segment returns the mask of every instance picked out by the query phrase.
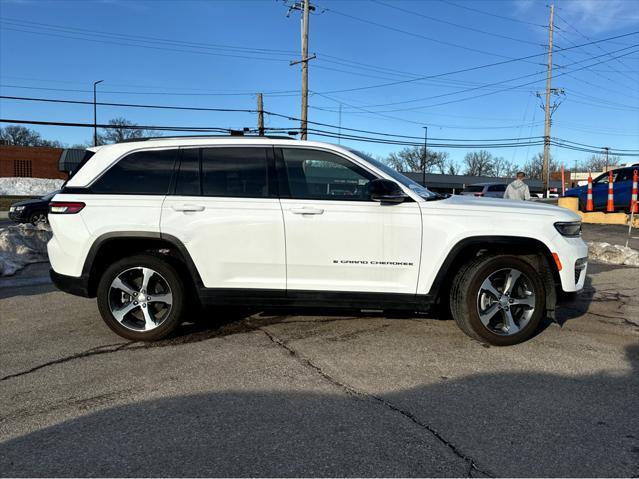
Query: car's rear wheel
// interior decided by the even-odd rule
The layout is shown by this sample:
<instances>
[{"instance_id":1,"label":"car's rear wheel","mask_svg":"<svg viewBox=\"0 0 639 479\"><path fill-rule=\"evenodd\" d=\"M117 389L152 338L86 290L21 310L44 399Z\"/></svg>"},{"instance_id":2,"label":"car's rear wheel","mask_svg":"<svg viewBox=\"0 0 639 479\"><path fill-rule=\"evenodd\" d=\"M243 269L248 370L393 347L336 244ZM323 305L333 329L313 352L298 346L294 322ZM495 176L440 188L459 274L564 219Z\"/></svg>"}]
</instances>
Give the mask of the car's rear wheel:
<instances>
[{"instance_id":1,"label":"car's rear wheel","mask_svg":"<svg viewBox=\"0 0 639 479\"><path fill-rule=\"evenodd\" d=\"M478 340L499 346L516 344L526 340L536 331L545 313L545 287L540 275L529 263L515 256L486 256L478 258L458 272L453 282L450 295L451 311L456 322L465 333Z\"/></svg>"},{"instance_id":2,"label":"car's rear wheel","mask_svg":"<svg viewBox=\"0 0 639 479\"><path fill-rule=\"evenodd\" d=\"M176 269L162 257L151 255L139 255L117 261L105 270L98 284L97 293L98 306L103 319L114 332L127 339L147 341L160 339L168 335L181 323L185 305L185 296L182 281Z\"/></svg>"}]
</instances>

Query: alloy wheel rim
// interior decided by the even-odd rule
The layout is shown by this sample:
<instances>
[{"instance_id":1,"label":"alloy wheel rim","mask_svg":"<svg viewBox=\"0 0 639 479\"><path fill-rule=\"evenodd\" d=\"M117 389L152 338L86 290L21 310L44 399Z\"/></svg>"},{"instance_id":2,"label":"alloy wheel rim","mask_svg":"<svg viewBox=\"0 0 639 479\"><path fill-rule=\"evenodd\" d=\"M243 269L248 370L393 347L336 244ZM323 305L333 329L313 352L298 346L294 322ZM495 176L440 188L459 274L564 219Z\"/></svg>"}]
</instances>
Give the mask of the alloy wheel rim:
<instances>
[{"instance_id":1,"label":"alloy wheel rim","mask_svg":"<svg viewBox=\"0 0 639 479\"><path fill-rule=\"evenodd\" d=\"M511 336L516 334L526 327L535 312L536 292L530 279L521 271L515 268L505 268L493 272L484 280L479 289L477 297L477 311L481 322L486 329L495 334L503 336Z\"/></svg>"},{"instance_id":2,"label":"alloy wheel rim","mask_svg":"<svg viewBox=\"0 0 639 479\"><path fill-rule=\"evenodd\" d=\"M158 328L168 317L172 309L173 299L171 288L165 278L159 273L151 268L139 266L127 269L118 274L110 286L108 296L110 312L116 321L128 329L140 332L147 332Z\"/></svg>"}]
</instances>

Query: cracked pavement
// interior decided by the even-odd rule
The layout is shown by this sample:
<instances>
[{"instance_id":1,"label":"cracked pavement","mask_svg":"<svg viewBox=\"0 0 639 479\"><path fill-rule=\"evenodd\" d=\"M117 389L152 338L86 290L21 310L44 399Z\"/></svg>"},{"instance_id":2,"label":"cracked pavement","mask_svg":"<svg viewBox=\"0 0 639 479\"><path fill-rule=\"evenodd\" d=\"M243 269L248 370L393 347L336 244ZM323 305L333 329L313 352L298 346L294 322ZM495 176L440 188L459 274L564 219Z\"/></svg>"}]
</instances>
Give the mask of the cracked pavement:
<instances>
[{"instance_id":1,"label":"cracked pavement","mask_svg":"<svg viewBox=\"0 0 639 479\"><path fill-rule=\"evenodd\" d=\"M424 317L396 319L371 316L287 316L263 313L245 317L226 311L204 311L173 338L150 344L121 340L102 323L94 301L58 293L47 285L11 288L0 297L0 476L456 476L479 477L518 476L639 476L639 273L638 269L590 264L586 290L558 308L558 324L548 324L533 340L510 348L485 347L462 334L453 322Z\"/></svg>"}]
</instances>

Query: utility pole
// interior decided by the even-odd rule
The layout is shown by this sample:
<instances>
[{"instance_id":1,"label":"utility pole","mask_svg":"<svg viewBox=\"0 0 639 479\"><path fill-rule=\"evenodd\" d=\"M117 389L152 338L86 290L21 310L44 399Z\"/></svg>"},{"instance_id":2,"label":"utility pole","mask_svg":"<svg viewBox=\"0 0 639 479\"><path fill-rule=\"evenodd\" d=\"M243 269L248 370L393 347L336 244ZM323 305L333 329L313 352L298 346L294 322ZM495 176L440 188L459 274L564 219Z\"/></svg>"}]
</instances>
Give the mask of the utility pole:
<instances>
[{"instance_id":1,"label":"utility pole","mask_svg":"<svg viewBox=\"0 0 639 479\"><path fill-rule=\"evenodd\" d=\"M424 153L422 163L422 186L426 186L426 174L427 152L427 135L428 127L424 126L425 131L424 138Z\"/></svg>"},{"instance_id":2,"label":"utility pole","mask_svg":"<svg viewBox=\"0 0 639 479\"><path fill-rule=\"evenodd\" d=\"M608 159L609 147L603 147L603 149L605 153L605 159L606 167L605 171L607 172L609 169L609 161Z\"/></svg>"},{"instance_id":3,"label":"utility pole","mask_svg":"<svg viewBox=\"0 0 639 479\"><path fill-rule=\"evenodd\" d=\"M257 100L258 122L258 136L265 136L264 122L263 99L263 93L257 93Z\"/></svg>"},{"instance_id":4,"label":"utility pole","mask_svg":"<svg viewBox=\"0 0 639 479\"><path fill-rule=\"evenodd\" d=\"M309 22L309 0L303 0L302 31L301 47L302 63L302 76L301 121L301 140L307 140L307 125L308 103L308 44Z\"/></svg>"},{"instance_id":5,"label":"utility pole","mask_svg":"<svg viewBox=\"0 0 639 479\"><path fill-rule=\"evenodd\" d=\"M93 84L93 98L94 120L94 146L97 146L98 141L97 132L97 101L96 88L98 84L103 82L103 80L98 80L100 81L95 81Z\"/></svg>"},{"instance_id":6,"label":"utility pole","mask_svg":"<svg viewBox=\"0 0 639 479\"><path fill-rule=\"evenodd\" d=\"M302 14L301 25L301 60L290 62L291 66L302 63L301 105L301 128L300 140L307 140L308 93L308 62L316 57L315 55L308 57L309 15L311 11L315 11L315 7L310 4L309 0L302 0L289 7L289 15L292 10L301 10Z\"/></svg>"},{"instance_id":7,"label":"utility pole","mask_svg":"<svg viewBox=\"0 0 639 479\"><path fill-rule=\"evenodd\" d=\"M552 68L553 64L552 60L553 42L554 18L554 5L550 5L549 36L548 55L547 74L545 98L545 115L544 138L543 165L543 170L542 174L543 182L544 196L548 198L549 186L549 165L551 122L551 106L550 102L552 86Z\"/></svg>"}]
</instances>

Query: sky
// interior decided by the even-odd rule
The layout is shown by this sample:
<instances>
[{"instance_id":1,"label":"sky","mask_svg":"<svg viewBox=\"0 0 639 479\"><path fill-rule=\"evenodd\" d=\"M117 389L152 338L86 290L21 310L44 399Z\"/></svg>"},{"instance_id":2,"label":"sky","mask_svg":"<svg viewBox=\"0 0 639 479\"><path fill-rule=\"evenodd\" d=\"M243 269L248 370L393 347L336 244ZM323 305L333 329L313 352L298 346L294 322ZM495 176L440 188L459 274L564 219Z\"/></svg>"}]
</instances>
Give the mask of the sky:
<instances>
[{"instance_id":1,"label":"sky","mask_svg":"<svg viewBox=\"0 0 639 479\"><path fill-rule=\"evenodd\" d=\"M381 136L345 130L349 128L410 137L401 141L421 142L427 125L429 148L447 152L459 164L465 153L487 143L489 152L520 165L543 148L533 144L499 149L493 145L528 142L519 138L541 137L544 133L543 98L536 95L545 90L549 15L547 0L316 0L310 20L309 54L317 56L309 62L309 120L330 126L310 125L314 129L361 136ZM285 117L300 117L301 67L288 64L300 58L300 14L282 0L145 1L141 0L0 0L0 95L67 100L92 101L93 82L98 80L98 102L164 105L230 109L256 109L256 91L264 94L264 110L285 116L266 115L267 128L298 128L300 123ZM639 150L639 2L632 0L557 0L555 4L555 42L553 87L562 91L552 99L558 104L552 118L552 136L576 143L621 150ZM120 116L141 125L237 128L256 126L256 113L195 111L98 106L98 123ZM93 123L93 105L36 102L0 99L0 118L44 121ZM92 129L55 126L30 126L44 137L70 144L91 141ZM309 139L338 142L382 157L403 146L323 137L311 132ZM553 146L552 156L568 168L592 154ZM617 38L584 46L579 45L613 37Z\"/></svg>"}]
</instances>

